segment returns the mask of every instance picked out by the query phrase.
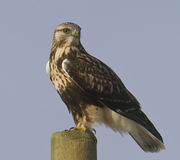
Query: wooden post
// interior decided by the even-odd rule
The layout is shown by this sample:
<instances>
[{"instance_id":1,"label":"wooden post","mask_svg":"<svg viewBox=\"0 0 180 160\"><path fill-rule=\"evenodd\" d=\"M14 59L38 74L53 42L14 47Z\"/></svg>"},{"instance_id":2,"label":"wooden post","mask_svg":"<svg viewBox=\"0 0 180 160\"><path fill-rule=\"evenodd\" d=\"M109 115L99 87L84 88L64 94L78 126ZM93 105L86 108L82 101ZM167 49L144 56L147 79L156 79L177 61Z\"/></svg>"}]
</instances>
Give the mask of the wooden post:
<instances>
[{"instance_id":1,"label":"wooden post","mask_svg":"<svg viewBox=\"0 0 180 160\"><path fill-rule=\"evenodd\" d=\"M93 133L89 131L83 131L74 129L66 131L58 132L53 133L51 139L51 160L97 160L97 140Z\"/></svg>"}]
</instances>

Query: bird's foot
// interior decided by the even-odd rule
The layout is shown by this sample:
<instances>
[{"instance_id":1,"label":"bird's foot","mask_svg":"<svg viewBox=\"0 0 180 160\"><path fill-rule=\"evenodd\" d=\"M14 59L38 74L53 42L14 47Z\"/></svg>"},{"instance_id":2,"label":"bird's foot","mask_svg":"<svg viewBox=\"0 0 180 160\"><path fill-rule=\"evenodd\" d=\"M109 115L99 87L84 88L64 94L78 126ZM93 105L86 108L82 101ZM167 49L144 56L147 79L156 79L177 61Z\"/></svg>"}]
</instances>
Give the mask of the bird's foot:
<instances>
[{"instance_id":1,"label":"bird's foot","mask_svg":"<svg viewBox=\"0 0 180 160\"><path fill-rule=\"evenodd\" d=\"M87 128L83 127L78 127L80 126L76 127L71 127L69 130L69 131L72 130L76 130L87 131ZM68 131L68 130L64 130L67 131Z\"/></svg>"},{"instance_id":2,"label":"bird's foot","mask_svg":"<svg viewBox=\"0 0 180 160\"><path fill-rule=\"evenodd\" d=\"M76 127L72 127L68 130L72 130Z\"/></svg>"},{"instance_id":3,"label":"bird's foot","mask_svg":"<svg viewBox=\"0 0 180 160\"><path fill-rule=\"evenodd\" d=\"M75 127L74 130L87 131L87 128L83 127Z\"/></svg>"},{"instance_id":4,"label":"bird's foot","mask_svg":"<svg viewBox=\"0 0 180 160\"><path fill-rule=\"evenodd\" d=\"M76 127L72 127L68 130L74 130L87 131L91 131L95 133L96 135L96 130L93 128L89 129L84 127L80 127L78 126ZM65 131L67 131L66 129Z\"/></svg>"}]
</instances>

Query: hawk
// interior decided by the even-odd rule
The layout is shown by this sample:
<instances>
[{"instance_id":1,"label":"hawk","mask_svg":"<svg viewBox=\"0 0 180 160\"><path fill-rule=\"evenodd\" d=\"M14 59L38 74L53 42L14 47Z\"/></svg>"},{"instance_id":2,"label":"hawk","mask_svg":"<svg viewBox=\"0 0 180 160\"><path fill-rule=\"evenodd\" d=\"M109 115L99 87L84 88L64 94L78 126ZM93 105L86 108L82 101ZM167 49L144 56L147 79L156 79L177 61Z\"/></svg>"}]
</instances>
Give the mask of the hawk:
<instances>
[{"instance_id":1,"label":"hawk","mask_svg":"<svg viewBox=\"0 0 180 160\"><path fill-rule=\"evenodd\" d=\"M64 103L66 104L69 111L71 112L77 128L84 130L92 130L93 125L102 123L114 130L120 133L126 132L130 134L140 147L146 152L157 152L165 148L162 137L161 136L152 123L141 109L140 104L135 97L128 90L114 71L100 60L87 53L80 41L80 34L81 28L76 24L69 22L67 22L60 25L55 29L50 57L50 58L46 66L46 70L52 82Z\"/></svg>"}]
</instances>

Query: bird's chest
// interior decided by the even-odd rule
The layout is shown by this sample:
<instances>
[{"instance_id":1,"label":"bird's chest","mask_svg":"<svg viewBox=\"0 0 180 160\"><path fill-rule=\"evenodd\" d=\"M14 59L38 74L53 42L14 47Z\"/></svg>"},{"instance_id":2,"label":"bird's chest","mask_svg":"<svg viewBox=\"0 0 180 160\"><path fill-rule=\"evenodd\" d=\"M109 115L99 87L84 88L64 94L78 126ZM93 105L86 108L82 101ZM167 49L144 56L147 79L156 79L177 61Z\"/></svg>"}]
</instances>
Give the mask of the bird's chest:
<instances>
[{"instance_id":1,"label":"bird's chest","mask_svg":"<svg viewBox=\"0 0 180 160\"><path fill-rule=\"evenodd\" d=\"M72 94L73 91L74 93L77 89L78 88L76 84L65 70L64 68L64 64L63 64L66 60L74 58L75 54L77 51L77 49L73 47L67 47L65 48L57 48L56 52L53 54L52 55L50 59L50 66L49 64L50 70L50 76L53 83L55 87L62 97L63 92L64 93L67 92L68 89L69 94Z\"/></svg>"},{"instance_id":2,"label":"bird's chest","mask_svg":"<svg viewBox=\"0 0 180 160\"><path fill-rule=\"evenodd\" d=\"M55 87L58 91L60 93L61 93L66 90L67 86L69 86L72 82L72 81L68 74L63 70L62 65L63 60L67 58L67 54L66 56L65 51L64 49L61 49L57 50L55 54L51 57L50 62L50 66L49 64L50 70L50 76L53 83Z\"/></svg>"},{"instance_id":3,"label":"bird's chest","mask_svg":"<svg viewBox=\"0 0 180 160\"><path fill-rule=\"evenodd\" d=\"M72 83L71 80L67 74L67 72L66 74L60 66L55 63L51 63L50 66L50 72L51 70L50 75L51 79L55 87L58 91L60 93L66 90L67 86L68 86Z\"/></svg>"},{"instance_id":4,"label":"bird's chest","mask_svg":"<svg viewBox=\"0 0 180 160\"><path fill-rule=\"evenodd\" d=\"M50 61L50 66L49 64L50 70L50 77L56 89L60 95L63 101L70 107L72 111L79 110L77 109L79 105L84 104L84 101L89 101L84 98L84 93L83 91L70 76L66 71L64 62L73 57L68 55L67 49L65 53L63 53L59 52L51 56ZM69 106L76 106L76 108L72 107ZM58 55L59 57L56 56ZM72 49L71 50L72 52Z\"/></svg>"}]
</instances>

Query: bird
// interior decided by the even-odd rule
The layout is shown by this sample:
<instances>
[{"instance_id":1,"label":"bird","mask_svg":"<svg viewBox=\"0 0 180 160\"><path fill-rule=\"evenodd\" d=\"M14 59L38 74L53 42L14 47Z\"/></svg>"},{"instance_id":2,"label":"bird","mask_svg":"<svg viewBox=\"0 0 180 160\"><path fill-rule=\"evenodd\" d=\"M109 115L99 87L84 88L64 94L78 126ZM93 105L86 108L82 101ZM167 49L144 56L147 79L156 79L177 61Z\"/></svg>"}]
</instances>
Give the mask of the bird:
<instances>
[{"instance_id":1,"label":"bird","mask_svg":"<svg viewBox=\"0 0 180 160\"><path fill-rule=\"evenodd\" d=\"M84 48L80 40L81 34L81 29L79 25L71 22L65 22L56 27L54 33L51 51L49 59L46 65L46 71L56 90L72 115L77 129L85 131L87 130L92 131L94 125L103 124L115 131L121 134L128 133L145 152L158 152L166 148L165 147L162 137L153 124L141 109L141 105L136 98L125 86L117 74L108 66L100 60L89 54Z\"/></svg>"}]
</instances>

